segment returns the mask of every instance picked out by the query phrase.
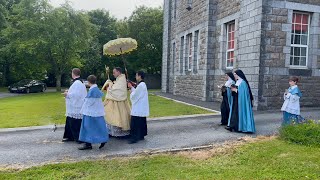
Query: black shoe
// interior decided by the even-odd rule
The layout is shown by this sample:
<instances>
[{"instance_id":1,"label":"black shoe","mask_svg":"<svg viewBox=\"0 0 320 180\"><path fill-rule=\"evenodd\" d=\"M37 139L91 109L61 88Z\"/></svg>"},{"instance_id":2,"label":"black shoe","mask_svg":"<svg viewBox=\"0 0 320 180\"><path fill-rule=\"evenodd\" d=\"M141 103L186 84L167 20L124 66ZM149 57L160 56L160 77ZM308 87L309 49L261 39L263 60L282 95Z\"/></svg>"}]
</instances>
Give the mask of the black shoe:
<instances>
[{"instance_id":1,"label":"black shoe","mask_svg":"<svg viewBox=\"0 0 320 180\"><path fill-rule=\"evenodd\" d=\"M128 144L133 144L137 143L137 140L130 139L132 140L129 140Z\"/></svg>"},{"instance_id":2,"label":"black shoe","mask_svg":"<svg viewBox=\"0 0 320 180\"><path fill-rule=\"evenodd\" d=\"M76 141L78 145L79 144L83 144L85 142L80 141Z\"/></svg>"},{"instance_id":3,"label":"black shoe","mask_svg":"<svg viewBox=\"0 0 320 180\"><path fill-rule=\"evenodd\" d=\"M74 140L66 138L67 139L63 139L62 142L69 142L74 141Z\"/></svg>"},{"instance_id":4,"label":"black shoe","mask_svg":"<svg viewBox=\"0 0 320 180\"><path fill-rule=\"evenodd\" d=\"M92 148L92 146L87 144L86 143L83 147L77 148L80 150L91 150Z\"/></svg>"},{"instance_id":5,"label":"black shoe","mask_svg":"<svg viewBox=\"0 0 320 180\"><path fill-rule=\"evenodd\" d=\"M99 149L102 149L105 145L107 143L101 143L101 146L100 144Z\"/></svg>"},{"instance_id":6,"label":"black shoe","mask_svg":"<svg viewBox=\"0 0 320 180\"><path fill-rule=\"evenodd\" d=\"M225 129L230 131L231 133L233 131L232 128L228 127L225 127Z\"/></svg>"},{"instance_id":7,"label":"black shoe","mask_svg":"<svg viewBox=\"0 0 320 180\"><path fill-rule=\"evenodd\" d=\"M146 140L144 139L146 138L143 137L139 138L139 140Z\"/></svg>"}]
</instances>

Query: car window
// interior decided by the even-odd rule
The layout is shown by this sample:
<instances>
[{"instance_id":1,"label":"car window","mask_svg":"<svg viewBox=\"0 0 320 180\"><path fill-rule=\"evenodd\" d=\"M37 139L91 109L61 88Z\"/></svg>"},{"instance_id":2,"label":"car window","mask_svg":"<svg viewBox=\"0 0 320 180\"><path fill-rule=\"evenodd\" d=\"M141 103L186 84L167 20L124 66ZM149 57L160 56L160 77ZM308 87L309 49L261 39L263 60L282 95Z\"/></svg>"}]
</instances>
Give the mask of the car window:
<instances>
[{"instance_id":1,"label":"car window","mask_svg":"<svg viewBox=\"0 0 320 180\"><path fill-rule=\"evenodd\" d=\"M31 80L26 80L28 79L19 81L19 83L24 84L26 84L30 83Z\"/></svg>"}]
</instances>

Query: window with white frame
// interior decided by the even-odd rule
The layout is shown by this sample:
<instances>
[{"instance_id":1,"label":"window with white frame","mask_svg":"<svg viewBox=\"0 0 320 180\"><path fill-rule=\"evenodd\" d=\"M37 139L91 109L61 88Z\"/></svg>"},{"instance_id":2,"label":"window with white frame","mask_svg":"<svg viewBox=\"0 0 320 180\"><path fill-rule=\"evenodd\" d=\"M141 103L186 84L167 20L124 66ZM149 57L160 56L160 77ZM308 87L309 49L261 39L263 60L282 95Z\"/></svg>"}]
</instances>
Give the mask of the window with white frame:
<instances>
[{"instance_id":1,"label":"window with white frame","mask_svg":"<svg viewBox=\"0 0 320 180\"><path fill-rule=\"evenodd\" d=\"M308 55L309 34L310 17L310 13L294 12L292 21L291 42L290 64L291 67L307 67Z\"/></svg>"},{"instance_id":2,"label":"window with white frame","mask_svg":"<svg viewBox=\"0 0 320 180\"><path fill-rule=\"evenodd\" d=\"M174 68L175 70L174 66L175 68L176 54L176 46L175 41L172 46L172 74L174 74Z\"/></svg>"},{"instance_id":3,"label":"window with white frame","mask_svg":"<svg viewBox=\"0 0 320 180\"><path fill-rule=\"evenodd\" d=\"M193 52L193 47L192 34L193 33L187 35L187 52L188 54L187 59L187 63L188 71L191 71L192 69Z\"/></svg>"},{"instance_id":4,"label":"window with white frame","mask_svg":"<svg viewBox=\"0 0 320 180\"><path fill-rule=\"evenodd\" d=\"M198 72L198 64L199 64L198 60L199 46L198 48L199 44L199 30L197 30L196 32L195 30L194 45L194 59L193 72L196 73Z\"/></svg>"},{"instance_id":5,"label":"window with white frame","mask_svg":"<svg viewBox=\"0 0 320 180\"><path fill-rule=\"evenodd\" d=\"M226 60L226 68L228 69L232 69L234 65L234 59L235 41L235 22L231 22L227 24L227 43Z\"/></svg>"},{"instance_id":6,"label":"window with white frame","mask_svg":"<svg viewBox=\"0 0 320 180\"><path fill-rule=\"evenodd\" d=\"M180 56L179 54L180 58L180 61L179 66L180 71L181 75L183 72L183 68L184 54L184 36L182 36L180 40Z\"/></svg>"}]
</instances>

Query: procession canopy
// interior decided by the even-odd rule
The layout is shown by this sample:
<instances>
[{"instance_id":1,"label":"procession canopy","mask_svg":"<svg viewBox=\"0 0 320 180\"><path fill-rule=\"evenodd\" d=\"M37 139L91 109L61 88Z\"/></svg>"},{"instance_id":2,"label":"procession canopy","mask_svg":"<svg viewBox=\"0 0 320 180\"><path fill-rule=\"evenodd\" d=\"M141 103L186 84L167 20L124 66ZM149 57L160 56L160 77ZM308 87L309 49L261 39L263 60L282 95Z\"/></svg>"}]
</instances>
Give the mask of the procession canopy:
<instances>
[{"instance_id":1,"label":"procession canopy","mask_svg":"<svg viewBox=\"0 0 320 180\"><path fill-rule=\"evenodd\" d=\"M135 39L129 38L117 38L119 39L112 40L107 43L103 46L103 51L104 55L108 55L112 56L124 54L128 53L136 49L137 49L137 42Z\"/></svg>"}]
</instances>

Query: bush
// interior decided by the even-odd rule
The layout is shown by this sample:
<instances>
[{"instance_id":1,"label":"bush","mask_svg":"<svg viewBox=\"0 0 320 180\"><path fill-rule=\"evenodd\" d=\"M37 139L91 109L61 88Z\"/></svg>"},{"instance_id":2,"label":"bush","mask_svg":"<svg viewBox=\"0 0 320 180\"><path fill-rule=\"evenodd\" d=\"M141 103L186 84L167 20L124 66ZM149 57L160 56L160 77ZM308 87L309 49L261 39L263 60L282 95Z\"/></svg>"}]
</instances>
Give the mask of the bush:
<instances>
[{"instance_id":1,"label":"bush","mask_svg":"<svg viewBox=\"0 0 320 180\"><path fill-rule=\"evenodd\" d=\"M280 138L287 141L298 144L309 146L320 147L320 121L308 120L310 121L304 122L306 123L292 125L288 125L281 127L280 132Z\"/></svg>"}]
</instances>

